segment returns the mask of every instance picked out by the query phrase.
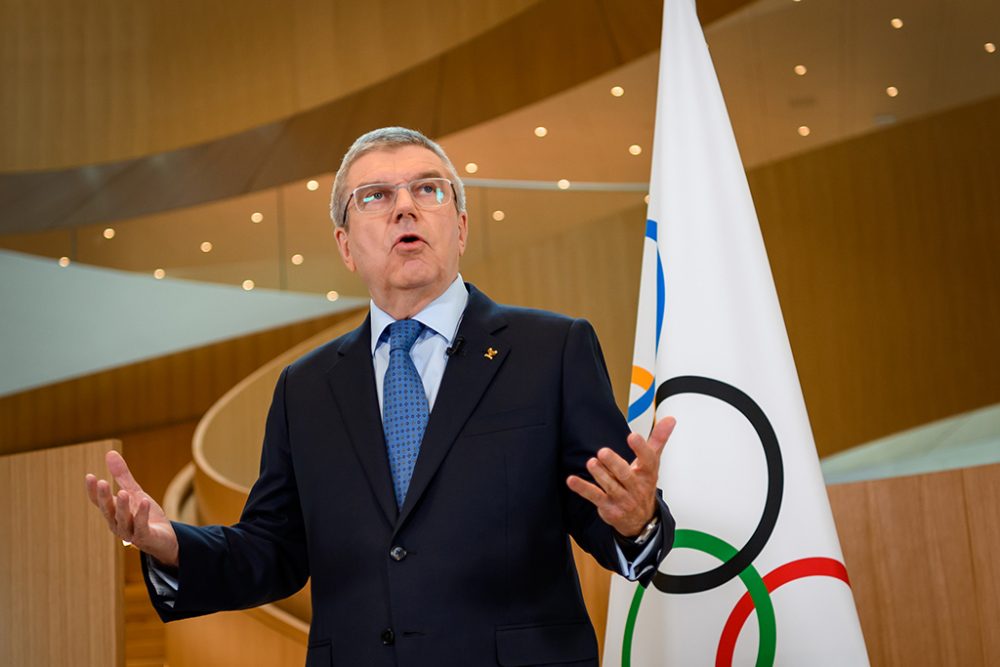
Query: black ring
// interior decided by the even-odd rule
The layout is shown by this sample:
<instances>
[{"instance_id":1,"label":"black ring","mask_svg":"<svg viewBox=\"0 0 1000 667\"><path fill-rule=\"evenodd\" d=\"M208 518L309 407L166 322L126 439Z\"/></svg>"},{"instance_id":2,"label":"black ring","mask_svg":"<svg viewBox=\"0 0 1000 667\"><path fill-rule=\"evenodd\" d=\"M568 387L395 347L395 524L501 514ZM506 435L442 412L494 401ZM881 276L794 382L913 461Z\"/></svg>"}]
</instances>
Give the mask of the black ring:
<instances>
[{"instance_id":1,"label":"black ring","mask_svg":"<svg viewBox=\"0 0 1000 667\"><path fill-rule=\"evenodd\" d=\"M698 574L682 575L671 575L657 571L651 582L660 592L680 594L702 592L723 585L741 573L760 553L771 536L779 514L783 493L783 465L779 444L774 430L762 409L750 396L733 386L714 379L696 376L680 376L669 379L658 387L655 396L655 409L668 397L679 394L692 393L714 397L727 403L736 409L750 422L760 439L764 452L768 475L768 486L762 516L754 532L744 546L729 560L715 568Z\"/></svg>"}]
</instances>

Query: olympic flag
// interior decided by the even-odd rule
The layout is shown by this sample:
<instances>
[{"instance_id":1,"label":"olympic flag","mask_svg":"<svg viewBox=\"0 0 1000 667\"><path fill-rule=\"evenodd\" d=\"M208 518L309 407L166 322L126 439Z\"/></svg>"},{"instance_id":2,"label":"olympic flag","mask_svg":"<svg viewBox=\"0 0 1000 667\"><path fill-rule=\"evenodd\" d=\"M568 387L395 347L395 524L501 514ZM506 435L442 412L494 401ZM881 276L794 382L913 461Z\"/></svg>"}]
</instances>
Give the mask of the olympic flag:
<instances>
[{"instance_id":1,"label":"olympic flag","mask_svg":"<svg viewBox=\"0 0 1000 667\"><path fill-rule=\"evenodd\" d=\"M632 430L649 433L655 416L675 415L678 423L662 457L660 482L679 527L673 549L646 590L619 577L613 580L604 661L606 667L773 665L857 667L869 663L800 388L755 211L722 96L692 0L665 0L651 182L628 416Z\"/></svg>"}]
</instances>

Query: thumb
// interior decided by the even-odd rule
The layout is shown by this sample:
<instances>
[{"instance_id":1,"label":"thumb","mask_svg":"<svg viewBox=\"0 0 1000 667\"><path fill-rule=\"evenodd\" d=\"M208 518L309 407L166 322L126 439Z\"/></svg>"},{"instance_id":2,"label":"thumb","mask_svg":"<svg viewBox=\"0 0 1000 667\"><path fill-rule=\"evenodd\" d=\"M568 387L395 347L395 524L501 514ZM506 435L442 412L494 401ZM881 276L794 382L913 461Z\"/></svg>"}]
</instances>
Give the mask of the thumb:
<instances>
[{"instance_id":1,"label":"thumb","mask_svg":"<svg viewBox=\"0 0 1000 667\"><path fill-rule=\"evenodd\" d=\"M649 446L653 448L657 455L661 454L670 436L676 425L676 420L673 416L668 416L657 422L649 436L648 442Z\"/></svg>"},{"instance_id":2,"label":"thumb","mask_svg":"<svg viewBox=\"0 0 1000 667\"><path fill-rule=\"evenodd\" d=\"M106 455L106 464L108 469L120 488L130 492L142 492L141 488L132 475L123 457L117 451L111 450Z\"/></svg>"}]
</instances>

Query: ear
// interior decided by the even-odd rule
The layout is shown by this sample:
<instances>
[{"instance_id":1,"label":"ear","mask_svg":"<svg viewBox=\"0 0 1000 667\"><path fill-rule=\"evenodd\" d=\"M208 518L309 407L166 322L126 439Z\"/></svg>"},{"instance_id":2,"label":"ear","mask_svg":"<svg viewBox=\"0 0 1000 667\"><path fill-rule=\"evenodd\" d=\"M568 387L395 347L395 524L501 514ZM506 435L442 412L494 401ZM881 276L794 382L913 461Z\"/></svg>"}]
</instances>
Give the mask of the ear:
<instances>
[{"instance_id":1,"label":"ear","mask_svg":"<svg viewBox=\"0 0 1000 667\"><path fill-rule=\"evenodd\" d=\"M458 239L460 256L464 255L468 237L468 217L467 212L462 212L459 216L458 226L459 224L458 232L459 236Z\"/></svg>"},{"instance_id":2,"label":"ear","mask_svg":"<svg viewBox=\"0 0 1000 667\"><path fill-rule=\"evenodd\" d=\"M347 269L353 273L357 269L350 250L349 234L345 227L337 226L335 229L335 237L342 260Z\"/></svg>"}]
</instances>

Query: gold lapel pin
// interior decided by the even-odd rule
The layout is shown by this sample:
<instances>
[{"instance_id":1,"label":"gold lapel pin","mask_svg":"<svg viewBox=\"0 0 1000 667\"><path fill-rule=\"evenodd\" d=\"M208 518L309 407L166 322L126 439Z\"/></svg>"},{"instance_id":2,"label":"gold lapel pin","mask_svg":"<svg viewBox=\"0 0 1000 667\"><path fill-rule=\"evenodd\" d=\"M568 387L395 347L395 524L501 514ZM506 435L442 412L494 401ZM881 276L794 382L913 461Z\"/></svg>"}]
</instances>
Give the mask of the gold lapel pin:
<instances>
[{"instance_id":1,"label":"gold lapel pin","mask_svg":"<svg viewBox=\"0 0 1000 667\"><path fill-rule=\"evenodd\" d=\"M498 350L494 349L493 347L489 347L484 353L484 357L492 361L497 354L498 354Z\"/></svg>"}]
</instances>

